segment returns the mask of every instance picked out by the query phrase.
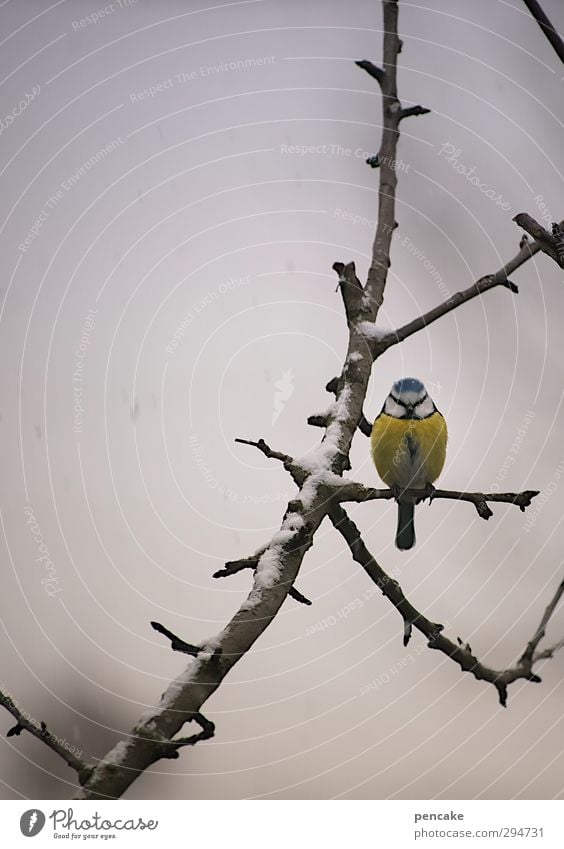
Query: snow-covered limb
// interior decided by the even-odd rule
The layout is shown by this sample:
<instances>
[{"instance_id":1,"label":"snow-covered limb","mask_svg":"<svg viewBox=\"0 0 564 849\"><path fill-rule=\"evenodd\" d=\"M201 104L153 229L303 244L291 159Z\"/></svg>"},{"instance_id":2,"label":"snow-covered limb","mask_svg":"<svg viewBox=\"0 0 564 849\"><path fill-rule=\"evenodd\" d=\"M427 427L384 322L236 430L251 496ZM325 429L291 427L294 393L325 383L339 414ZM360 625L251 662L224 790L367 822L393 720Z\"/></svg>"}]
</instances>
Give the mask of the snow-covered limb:
<instances>
[{"instance_id":1,"label":"snow-covered limb","mask_svg":"<svg viewBox=\"0 0 564 849\"><path fill-rule=\"evenodd\" d=\"M235 574L248 568L255 570L262 554L267 547L263 547L260 551L250 557L241 559L236 561L231 561L226 563L224 568L215 572L212 577L216 578L227 577ZM289 596L300 603L307 605L311 605L313 603L293 586L288 591Z\"/></svg>"},{"instance_id":2,"label":"snow-covered limb","mask_svg":"<svg viewBox=\"0 0 564 849\"><path fill-rule=\"evenodd\" d=\"M142 716L131 732L93 771L89 779L76 798L119 798L139 774L165 755L168 740L174 745L176 736L185 723L199 716L203 704L217 688L232 667L249 649L268 626L282 605L293 584L304 556L311 545L313 536L326 513L327 507L320 498L309 510L305 520L303 508L296 510L296 502L290 502L280 530L262 552L254 576L253 587L248 597L220 634L204 642L195 660L170 684L157 705ZM169 637L178 638L166 629Z\"/></svg>"},{"instance_id":3,"label":"snow-covered limb","mask_svg":"<svg viewBox=\"0 0 564 849\"><path fill-rule=\"evenodd\" d=\"M560 584L546 609L533 638L516 664L503 670L495 670L481 663L473 654L470 646L459 639L455 643L442 634L444 627L428 619L407 600L399 584L386 573L368 550L356 525L340 505L334 505L329 514L334 527L339 531L349 546L353 559L359 563L401 615L404 622L403 641L406 646L413 626L427 637L429 648L439 650L458 664L463 671L469 672L477 679L491 683L496 687L501 705L506 707L508 686L516 680L523 679L539 684L541 680L532 667L541 660L552 656L557 649L564 647L564 639L543 652L537 652L536 648L545 634L545 629L564 592L564 579Z\"/></svg>"},{"instance_id":4,"label":"snow-covered limb","mask_svg":"<svg viewBox=\"0 0 564 849\"><path fill-rule=\"evenodd\" d=\"M32 720L28 718L29 714L22 713L13 698L0 690L0 705L6 709L16 720L16 725L8 730L6 737L18 736L24 731L30 733L45 744L65 761L67 765L76 771L81 784L85 782L92 772L92 768L78 757L65 745L66 740L62 742L60 738L48 730L46 723L42 722L38 725Z\"/></svg>"},{"instance_id":5,"label":"snow-covered limb","mask_svg":"<svg viewBox=\"0 0 564 849\"><path fill-rule=\"evenodd\" d=\"M330 510L342 510L332 499L344 470L350 467L348 454L357 426L363 417L362 410L371 373L374 345L382 345L383 339L375 338L371 328L376 325L388 275L391 239L395 225L396 156L402 107L397 94L397 56L402 47L397 32L397 0L383 0L383 69L373 73L382 85L382 135L380 147L378 220L367 279L364 288L356 276L354 263L341 264L336 268L349 327L349 341L342 372L331 384L335 401L322 421L325 432L318 448L303 458L294 460L287 455L272 451L262 440L257 443L238 441L256 446L268 456L281 461L296 483L299 491L288 505L279 533L258 554L251 593L216 639L203 644L193 662L169 685L158 704L144 715L131 731L95 769L79 794L79 798L116 798L122 795L140 773L163 756L163 746L174 745L176 736L185 723L197 717L205 701L214 693L230 670L262 634L275 617L294 584L304 557L319 526ZM411 627L409 617L403 632L408 635ZM172 635L179 645L191 646ZM369 73L377 66L365 65Z\"/></svg>"}]
</instances>

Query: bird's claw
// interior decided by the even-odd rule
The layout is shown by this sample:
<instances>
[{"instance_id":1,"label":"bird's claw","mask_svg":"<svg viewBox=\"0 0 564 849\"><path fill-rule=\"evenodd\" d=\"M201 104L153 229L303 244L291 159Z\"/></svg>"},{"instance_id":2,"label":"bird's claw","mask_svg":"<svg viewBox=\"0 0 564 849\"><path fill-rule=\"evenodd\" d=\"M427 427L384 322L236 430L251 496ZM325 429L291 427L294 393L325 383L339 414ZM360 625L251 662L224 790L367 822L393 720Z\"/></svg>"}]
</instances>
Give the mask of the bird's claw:
<instances>
[{"instance_id":1,"label":"bird's claw","mask_svg":"<svg viewBox=\"0 0 564 849\"><path fill-rule=\"evenodd\" d=\"M436 489L432 483L428 482L425 487L425 494L424 498L429 498L429 505L431 505L435 495Z\"/></svg>"},{"instance_id":2,"label":"bird's claw","mask_svg":"<svg viewBox=\"0 0 564 849\"><path fill-rule=\"evenodd\" d=\"M392 484L389 488L396 503L399 503L400 499L400 497L403 491L401 487L397 484Z\"/></svg>"}]
</instances>

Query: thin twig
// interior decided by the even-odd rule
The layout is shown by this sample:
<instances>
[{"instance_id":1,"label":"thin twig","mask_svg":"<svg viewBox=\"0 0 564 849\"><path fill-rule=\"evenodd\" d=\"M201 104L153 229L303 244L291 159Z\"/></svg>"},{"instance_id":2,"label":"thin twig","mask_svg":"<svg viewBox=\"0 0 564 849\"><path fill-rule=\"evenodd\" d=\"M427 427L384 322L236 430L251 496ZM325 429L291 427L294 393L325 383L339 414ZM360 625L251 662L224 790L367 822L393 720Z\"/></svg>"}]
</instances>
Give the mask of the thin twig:
<instances>
[{"instance_id":1,"label":"thin twig","mask_svg":"<svg viewBox=\"0 0 564 849\"><path fill-rule=\"evenodd\" d=\"M348 518L341 507L326 495L335 485L310 486L303 498L303 488L316 477L331 481L330 473L341 474L347 463L351 442L362 416L362 409L372 369L372 357L365 356L368 345L365 335L359 328L366 321L375 322L384 296L390 262L390 246L395 224L396 156L402 107L397 94L397 56L401 49L397 28L398 0L383 0L383 62L381 70L365 60L358 64L379 81L382 91L382 138L379 150L378 221L365 288L355 279L354 264L343 264L336 272L343 276L339 289L344 302L349 324L349 340L347 354L340 376L333 381L335 401L324 420L325 434L309 468L301 467L288 455L273 451L264 441L236 440L260 449L268 457L281 461L300 489L294 500L289 502L280 529L265 547L253 574L253 586L248 596L218 636L201 650L182 640L162 626L157 629L183 651L198 651L195 660L169 685L156 706L144 715L127 739L119 742L98 765L77 798L117 798L170 746L193 745L194 737L174 738L186 721L199 716L200 708L221 684L234 665L245 655L274 619L292 589L305 555L313 543L314 536L329 510L332 519ZM343 524L341 530L346 539L352 532L351 549L385 593L393 600L404 619L404 641L408 640L413 626L427 633L430 645L440 647L441 627L422 617L404 597L400 587L380 569L359 539L355 524ZM481 668L468 650L447 642L453 657L463 669L471 669L477 678ZM510 287L507 274L496 283ZM526 249L527 258L535 250Z\"/></svg>"},{"instance_id":2,"label":"thin twig","mask_svg":"<svg viewBox=\"0 0 564 849\"><path fill-rule=\"evenodd\" d=\"M447 499L468 502L474 505L480 517L488 520L493 514L487 502L512 504L519 507L522 512L531 505L533 499L541 493L537 490L528 490L517 493L489 493L458 491L430 488L431 490L410 488L402 491L401 495L412 500L416 503L429 499L429 501ZM397 492L388 488L383 489L367 487L357 482L336 478L331 482L325 481L324 485L333 491L332 496L336 502L362 502L374 500L390 500L397 499ZM282 460L286 466L291 466L300 481L306 478L306 471L301 469L294 459L271 449L263 439L256 441L239 439L235 441L255 447L268 457ZM214 577L223 577L237 572L243 569L256 567L257 555L253 557L227 563L225 568L214 574ZM359 424L371 432L371 427L363 415Z\"/></svg>"},{"instance_id":3,"label":"thin twig","mask_svg":"<svg viewBox=\"0 0 564 849\"><path fill-rule=\"evenodd\" d=\"M509 281L508 276L543 248L539 241L523 243L518 253L513 258L494 274L482 277L466 289L456 293L442 303L396 330L386 334L374 344L374 350L375 358L392 346L401 342L415 333L427 327L438 319L459 307L470 300L498 286L504 286L517 294L517 287ZM560 222L560 226L564 226L564 222Z\"/></svg>"},{"instance_id":4,"label":"thin twig","mask_svg":"<svg viewBox=\"0 0 564 849\"><path fill-rule=\"evenodd\" d=\"M186 642L180 638L160 623L151 620L151 625L154 630L162 634L170 640L171 644L171 649L174 651L187 654L196 658L202 650L202 648Z\"/></svg>"},{"instance_id":5,"label":"thin twig","mask_svg":"<svg viewBox=\"0 0 564 849\"><path fill-rule=\"evenodd\" d=\"M257 448L269 458L279 460L285 464L288 463L292 464L292 458L288 455L270 449L263 439L259 439L258 442L253 441L240 438L235 438L234 442L249 445Z\"/></svg>"},{"instance_id":6,"label":"thin twig","mask_svg":"<svg viewBox=\"0 0 564 849\"><path fill-rule=\"evenodd\" d=\"M58 741L61 739L48 730L46 723L42 722L38 725L24 716L10 696L0 691L0 703L16 720L16 725L9 729L6 737L18 736L25 730L44 743L64 760L68 766L77 772L81 785L87 780L92 772L93 768L89 766Z\"/></svg>"},{"instance_id":7,"label":"thin twig","mask_svg":"<svg viewBox=\"0 0 564 849\"><path fill-rule=\"evenodd\" d=\"M420 105L415 105L411 107L406 107L401 109L399 115L399 119L400 121L407 117L418 116L429 114L431 110Z\"/></svg>"},{"instance_id":8,"label":"thin twig","mask_svg":"<svg viewBox=\"0 0 564 849\"><path fill-rule=\"evenodd\" d=\"M371 76L378 81L381 86L384 78L384 73L383 69L377 66L369 60L359 60L354 62L356 65L367 72Z\"/></svg>"},{"instance_id":9,"label":"thin twig","mask_svg":"<svg viewBox=\"0 0 564 849\"><path fill-rule=\"evenodd\" d=\"M553 614L556 607L564 593L564 579L559 586L553 598L545 610L538 628L532 639L528 644L520 660L522 662L534 662L534 658L539 659L539 656L535 654L538 645L545 635L545 630L548 623ZM562 646L563 641L561 641L550 649L546 650L551 652L550 656Z\"/></svg>"}]
</instances>

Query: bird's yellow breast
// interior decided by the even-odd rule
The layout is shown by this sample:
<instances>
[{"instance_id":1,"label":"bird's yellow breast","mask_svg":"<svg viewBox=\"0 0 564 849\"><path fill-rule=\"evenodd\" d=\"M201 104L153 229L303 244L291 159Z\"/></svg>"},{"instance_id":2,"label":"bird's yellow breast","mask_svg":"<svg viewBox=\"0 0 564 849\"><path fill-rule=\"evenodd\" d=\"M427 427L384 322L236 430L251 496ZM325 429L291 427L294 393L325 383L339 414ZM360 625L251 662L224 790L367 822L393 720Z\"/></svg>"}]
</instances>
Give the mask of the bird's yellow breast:
<instances>
[{"instance_id":1,"label":"bird's yellow breast","mask_svg":"<svg viewBox=\"0 0 564 849\"><path fill-rule=\"evenodd\" d=\"M434 482L440 474L444 465L446 455L447 433L446 423L440 412L436 411L430 416L423 419L400 419L381 413L374 422L371 437L372 456L379 475L388 486L423 488L426 484Z\"/></svg>"}]
</instances>

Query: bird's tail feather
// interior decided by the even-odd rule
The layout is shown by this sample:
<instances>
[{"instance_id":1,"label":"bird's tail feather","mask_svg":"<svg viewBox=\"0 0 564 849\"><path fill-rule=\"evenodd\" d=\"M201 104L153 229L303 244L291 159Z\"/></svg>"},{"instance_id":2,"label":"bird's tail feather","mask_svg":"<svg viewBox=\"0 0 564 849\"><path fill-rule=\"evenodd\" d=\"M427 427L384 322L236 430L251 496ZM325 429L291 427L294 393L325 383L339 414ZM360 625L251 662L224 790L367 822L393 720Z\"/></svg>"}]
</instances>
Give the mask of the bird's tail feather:
<instances>
[{"instance_id":1,"label":"bird's tail feather","mask_svg":"<svg viewBox=\"0 0 564 849\"><path fill-rule=\"evenodd\" d=\"M400 501L398 505L398 523L395 542L398 549L403 550L410 550L415 544L414 513L414 504Z\"/></svg>"}]
</instances>

